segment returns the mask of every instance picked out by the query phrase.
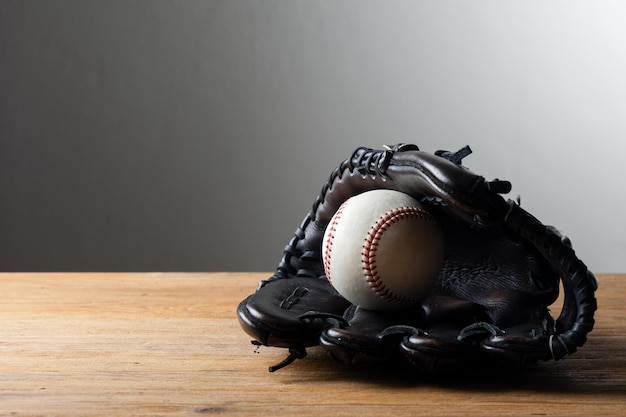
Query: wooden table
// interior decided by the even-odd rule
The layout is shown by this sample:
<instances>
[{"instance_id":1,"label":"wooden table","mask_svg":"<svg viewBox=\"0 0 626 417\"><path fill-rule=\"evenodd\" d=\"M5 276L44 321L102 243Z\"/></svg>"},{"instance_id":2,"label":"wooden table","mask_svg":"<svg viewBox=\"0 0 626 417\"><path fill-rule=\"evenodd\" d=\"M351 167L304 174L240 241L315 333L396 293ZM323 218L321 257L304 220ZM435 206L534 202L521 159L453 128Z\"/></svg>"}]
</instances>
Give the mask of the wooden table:
<instances>
[{"instance_id":1,"label":"wooden table","mask_svg":"<svg viewBox=\"0 0 626 417\"><path fill-rule=\"evenodd\" d=\"M543 363L520 373L480 373L439 380L416 375L412 370L377 364L347 366L334 361L319 348L311 349L309 356L271 375L266 369L286 357L283 349L251 346L249 337L240 329L235 312L238 302L254 290L258 281L270 274L235 273L45 274L0 274L0 416L93 416L246 415L298 416L391 415L397 416L584 415L626 415L626 275L599 275L597 325L585 347L564 361Z\"/></svg>"}]
</instances>

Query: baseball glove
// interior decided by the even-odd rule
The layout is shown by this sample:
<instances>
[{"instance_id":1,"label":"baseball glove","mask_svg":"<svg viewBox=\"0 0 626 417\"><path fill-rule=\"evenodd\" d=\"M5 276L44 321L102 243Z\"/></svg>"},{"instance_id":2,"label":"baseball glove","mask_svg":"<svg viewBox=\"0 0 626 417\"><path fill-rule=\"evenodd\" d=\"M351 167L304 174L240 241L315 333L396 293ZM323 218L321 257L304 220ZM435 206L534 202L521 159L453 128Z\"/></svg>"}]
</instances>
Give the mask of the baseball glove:
<instances>
[{"instance_id":1,"label":"baseball glove","mask_svg":"<svg viewBox=\"0 0 626 417\"><path fill-rule=\"evenodd\" d=\"M359 148L332 172L310 211L287 245L274 275L259 283L257 290L238 305L238 317L243 330L254 338L253 344L285 348L290 351L285 360L269 369L275 371L306 355L306 348L321 344L335 358L349 364L358 358L402 359L421 372L439 374L476 360L496 361L514 367L546 360L558 360L575 352L585 341L594 324L596 279L574 252L568 239L555 228L544 225L514 202L501 197L512 189L510 182L498 180L488 181L464 167L460 161L472 151L468 146L456 152L437 151L433 154L421 151L414 145L402 144L380 150ZM324 231L332 216L344 201L353 196L373 189L391 189L411 195L424 205L442 226L445 244L445 261L433 291L413 306L397 311L371 311L352 305L335 291L325 276L321 252ZM564 294L562 310L555 320L548 307L557 300L561 281Z\"/></svg>"}]
</instances>

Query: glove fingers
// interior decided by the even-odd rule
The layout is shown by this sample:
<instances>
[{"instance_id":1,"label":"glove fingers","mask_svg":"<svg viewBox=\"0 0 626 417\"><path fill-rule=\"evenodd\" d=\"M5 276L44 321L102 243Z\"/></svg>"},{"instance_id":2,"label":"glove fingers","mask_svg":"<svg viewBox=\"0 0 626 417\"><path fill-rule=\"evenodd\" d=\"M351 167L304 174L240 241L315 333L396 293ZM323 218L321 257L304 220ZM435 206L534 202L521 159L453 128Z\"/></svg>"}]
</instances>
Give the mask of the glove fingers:
<instances>
[{"instance_id":1,"label":"glove fingers","mask_svg":"<svg viewBox=\"0 0 626 417\"><path fill-rule=\"evenodd\" d=\"M481 350L488 356L511 367L517 367L528 364L532 364L539 360L546 360L551 358L549 346L549 335L550 331L547 327L547 323L553 322L549 316L549 320L541 318L529 321L529 322L504 329L504 334L491 336L483 340L480 345Z\"/></svg>"},{"instance_id":2,"label":"glove fingers","mask_svg":"<svg viewBox=\"0 0 626 417\"><path fill-rule=\"evenodd\" d=\"M433 294L423 301L422 306L424 313L424 320L423 331L406 337L400 344L400 349L410 364L419 370L426 373L439 373L452 370L476 355L479 351L473 344L458 338L464 328L474 323L478 314L478 307L475 303L440 294Z\"/></svg>"},{"instance_id":3,"label":"glove fingers","mask_svg":"<svg viewBox=\"0 0 626 417\"><path fill-rule=\"evenodd\" d=\"M509 367L518 367L550 358L548 338L551 333L554 321L546 309L542 314L535 314L533 318L517 324L500 329L497 325L486 322L474 322L461 329L457 325L464 323L459 320L453 325L440 322L436 328L427 328L427 332L412 335L408 337L400 344L400 348L411 364L422 372L435 373L442 373L458 367L468 361L482 358L496 361ZM464 303L455 303L462 307ZM457 313L462 313L463 307Z\"/></svg>"},{"instance_id":4,"label":"glove fingers","mask_svg":"<svg viewBox=\"0 0 626 417\"><path fill-rule=\"evenodd\" d=\"M347 311L345 317L348 321L348 326L337 326L326 329L320 336L321 344L334 357L346 363L352 363L357 358L363 356L377 357L389 359L396 357L407 359L414 367L429 373L440 372L457 366L478 353L478 349L470 343L456 339L462 329L475 321L477 307L474 303L439 294L434 294L425 299L422 303L410 309L382 313L353 307Z\"/></svg>"},{"instance_id":5,"label":"glove fingers","mask_svg":"<svg viewBox=\"0 0 626 417\"><path fill-rule=\"evenodd\" d=\"M336 293L327 280L314 278L290 278L270 281L255 293L241 302L238 308L238 315L241 326L248 334L264 345L289 348L294 345L313 346L319 344L319 335L323 330L331 325L329 321L323 318L307 318L306 313L313 312L331 315L341 315L349 305L348 301Z\"/></svg>"},{"instance_id":6,"label":"glove fingers","mask_svg":"<svg viewBox=\"0 0 626 417\"><path fill-rule=\"evenodd\" d=\"M378 357L388 359L398 355L397 341L390 337L380 337L381 333L390 327L415 326L420 320L423 314L420 308L406 309L399 312L389 312L385 314L353 306L346 311L347 326L341 327L330 327L323 332L320 337L321 345L335 358L346 363L352 363L361 356Z\"/></svg>"},{"instance_id":7,"label":"glove fingers","mask_svg":"<svg viewBox=\"0 0 626 417\"><path fill-rule=\"evenodd\" d=\"M452 331L448 329L440 329L428 334L408 336L400 345L400 349L410 364L421 372L433 374L440 373L445 373L457 368L461 365L477 355L478 351L473 345L466 342L457 340L458 331Z\"/></svg>"}]
</instances>

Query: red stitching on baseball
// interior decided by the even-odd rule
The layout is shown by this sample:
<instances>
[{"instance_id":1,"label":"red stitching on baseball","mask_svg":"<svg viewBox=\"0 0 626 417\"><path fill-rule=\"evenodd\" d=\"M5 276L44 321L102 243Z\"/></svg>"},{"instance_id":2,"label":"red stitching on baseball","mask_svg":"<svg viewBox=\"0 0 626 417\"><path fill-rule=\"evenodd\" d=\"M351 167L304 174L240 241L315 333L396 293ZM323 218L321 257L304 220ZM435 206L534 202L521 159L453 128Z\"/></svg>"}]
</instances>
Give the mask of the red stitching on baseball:
<instances>
[{"instance_id":1,"label":"red stitching on baseball","mask_svg":"<svg viewBox=\"0 0 626 417\"><path fill-rule=\"evenodd\" d=\"M436 222L430 214L419 208L415 207L400 207L384 214L369 231L364 243L362 253L362 260L363 268L367 281L375 292L382 298L389 301L401 303L412 303L418 301L419 298L398 294L386 287L378 272L376 262L376 254L379 242L384 232L397 222L404 219L417 217L430 222Z\"/></svg>"},{"instance_id":2,"label":"red stitching on baseball","mask_svg":"<svg viewBox=\"0 0 626 417\"><path fill-rule=\"evenodd\" d=\"M324 243L324 268L328 281L332 284L330 273L331 257L334 238L334 232L336 232L336 227L338 224L342 214L347 201L342 204L334 215L330 224L328 225L329 231L327 235L327 238Z\"/></svg>"}]
</instances>

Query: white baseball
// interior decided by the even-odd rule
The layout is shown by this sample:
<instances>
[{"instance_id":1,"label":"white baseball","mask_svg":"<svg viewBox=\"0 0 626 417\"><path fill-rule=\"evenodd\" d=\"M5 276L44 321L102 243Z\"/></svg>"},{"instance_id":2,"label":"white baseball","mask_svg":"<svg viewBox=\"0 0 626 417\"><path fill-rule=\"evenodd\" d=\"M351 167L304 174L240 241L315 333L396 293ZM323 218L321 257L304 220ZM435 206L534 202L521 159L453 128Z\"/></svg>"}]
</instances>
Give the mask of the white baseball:
<instances>
[{"instance_id":1,"label":"white baseball","mask_svg":"<svg viewBox=\"0 0 626 417\"><path fill-rule=\"evenodd\" d=\"M443 263L444 255L444 244L443 235L439 225L432 215L414 198L404 193L388 190L373 190L355 196L345 201L334 215L327 227L322 242L322 254L326 276L338 292L350 302L365 309L378 310L389 310L403 308L416 303L432 289Z\"/></svg>"}]
</instances>

